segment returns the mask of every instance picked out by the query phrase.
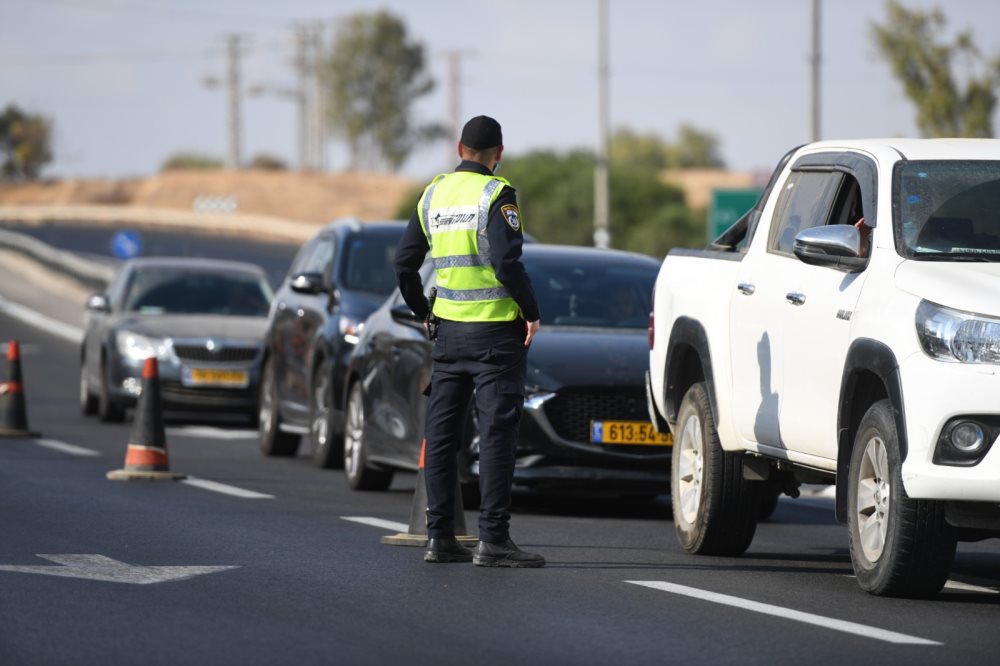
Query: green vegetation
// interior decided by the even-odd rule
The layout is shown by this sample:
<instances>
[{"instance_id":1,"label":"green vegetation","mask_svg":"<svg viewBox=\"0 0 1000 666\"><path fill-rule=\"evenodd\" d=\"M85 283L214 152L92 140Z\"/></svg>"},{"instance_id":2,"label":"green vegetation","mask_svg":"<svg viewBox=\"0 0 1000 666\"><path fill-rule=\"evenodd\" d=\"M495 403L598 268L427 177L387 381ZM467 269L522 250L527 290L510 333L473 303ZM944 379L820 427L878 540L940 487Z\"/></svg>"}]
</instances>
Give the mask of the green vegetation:
<instances>
[{"instance_id":1,"label":"green vegetation","mask_svg":"<svg viewBox=\"0 0 1000 666\"><path fill-rule=\"evenodd\" d=\"M287 163L280 157L266 153L255 154L247 166L251 169L274 171L285 171L288 167Z\"/></svg>"},{"instance_id":2,"label":"green vegetation","mask_svg":"<svg viewBox=\"0 0 1000 666\"><path fill-rule=\"evenodd\" d=\"M215 157L197 153L189 152L172 154L162 165L160 171L179 170L213 170L222 169L224 165L222 160Z\"/></svg>"},{"instance_id":3,"label":"green vegetation","mask_svg":"<svg viewBox=\"0 0 1000 666\"><path fill-rule=\"evenodd\" d=\"M412 116L412 104L433 89L434 81L425 71L425 53L422 43L409 40L404 21L386 11L374 13L357 13L343 20L338 26L332 51L323 64L322 74L328 97L329 119L332 129L347 141L351 168L377 169L385 166L396 172L419 143L440 138L445 131L437 124L415 125Z\"/></svg>"},{"instance_id":4,"label":"green vegetation","mask_svg":"<svg viewBox=\"0 0 1000 666\"><path fill-rule=\"evenodd\" d=\"M896 0L888 0L888 20L883 24L873 24L875 41L881 53L890 64L894 75L902 84L906 94L916 107L918 128L925 137L970 137L989 138L993 136L992 118L997 101L997 90L1000 85L1000 55L988 61L973 43L971 31L959 32L952 44L942 41L946 20L939 8L928 13L907 10ZM965 65L964 70L956 72L954 65Z\"/></svg>"},{"instance_id":5,"label":"green vegetation","mask_svg":"<svg viewBox=\"0 0 1000 666\"><path fill-rule=\"evenodd\" d=\"M38 114L29 114L11 103L0 114L0 180L11 181L35 180L39 177L42 167L52 160L51 145L52 126L50 121Z\"/></svg>"}]
</instances>

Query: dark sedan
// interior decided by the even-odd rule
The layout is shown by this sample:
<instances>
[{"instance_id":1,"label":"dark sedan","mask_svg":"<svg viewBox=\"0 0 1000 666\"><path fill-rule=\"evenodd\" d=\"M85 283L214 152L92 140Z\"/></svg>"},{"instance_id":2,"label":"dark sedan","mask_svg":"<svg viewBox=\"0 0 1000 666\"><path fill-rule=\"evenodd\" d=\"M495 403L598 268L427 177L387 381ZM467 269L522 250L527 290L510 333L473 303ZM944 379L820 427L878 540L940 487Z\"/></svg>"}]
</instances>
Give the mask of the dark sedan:
<instances>
[{"instance_id":1,"label":"dark sedan","mask_svg":"<svg viewBox=\"0 0 1000 666\"><path fill-rule=\"evenodd\" d=\"M134 406L141 391L141 373L146 357L158 358L162 401L167 409L202 410L249 415L255 414L262 345L272 294L265 273L254 264L191 258L145 258L126 261L109 284L107 292L91 296L87 304L87 324L81 349L80 406L85 415L96 413L104 422L121 420L127 407Z\"/></svg>"},{"instance_id":2,"label":"dark sedan","mask_svg":"<svg viewBox=\"0 0 1000 666\"><path fill-rule=\"evenodd\" d=\"M647 326L651 291L660 263L642 255L609 250L533 244L524 246L523 262L535 288L542 315L542 327L529 352L526 396L515 474L515 484L652 496L669 490L670 438L655 434L647 418L643 380L648 360ZM421 394L430 377L432 348L419 322L397 293L369 318L351 360L345 391L348 397L344 451L345 472L351 486L358 489L385 489L396 469L416 469L424 423L425 398ZM461 466L462 482L473 487L478 472L475 415L471 408ZM434 275L427 265L422 273L428 289Z\"/></svg>"}]
</instances>

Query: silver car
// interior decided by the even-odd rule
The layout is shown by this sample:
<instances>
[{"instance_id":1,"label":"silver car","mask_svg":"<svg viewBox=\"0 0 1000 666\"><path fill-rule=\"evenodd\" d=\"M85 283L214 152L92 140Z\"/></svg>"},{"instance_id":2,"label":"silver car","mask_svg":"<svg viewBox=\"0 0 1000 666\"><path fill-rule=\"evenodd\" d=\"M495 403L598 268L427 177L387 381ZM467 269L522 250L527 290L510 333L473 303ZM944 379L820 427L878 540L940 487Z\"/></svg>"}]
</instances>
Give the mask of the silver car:
<instances>
[{"instance_id":1,"label":"silver car","mask_svg":"<svg viewBox=\"0 0 1000 666\"><path fill-rule=\"evenodd\" d=\"M263 338L273 295L263 270L250 263L188 258L144 258L125 261L105 292L88 298L86 332L81 348L80 403L84 414L97 414L102 421L121 421L127 408L133 407L141 391L141 374L146 357L158 358L162 402L166 409L252 415L256 412Z\"/></svg>"}]
</instances>

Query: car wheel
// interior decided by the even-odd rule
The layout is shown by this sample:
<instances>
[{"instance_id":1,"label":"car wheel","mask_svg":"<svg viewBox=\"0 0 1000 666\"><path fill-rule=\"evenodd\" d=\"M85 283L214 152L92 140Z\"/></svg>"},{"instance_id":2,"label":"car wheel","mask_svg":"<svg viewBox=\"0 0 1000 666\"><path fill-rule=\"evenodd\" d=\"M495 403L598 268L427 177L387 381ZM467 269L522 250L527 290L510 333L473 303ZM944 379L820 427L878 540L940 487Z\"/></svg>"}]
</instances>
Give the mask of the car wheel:
<instances>
[{"instance_id":1,"label":"car wheel","mask_svg":"<svg viewBox=\"0 0 1000 666\"><path fill-rule=\"evenodd\" d=\"M691 387L683 398L678 416L678 427L672 453L671 492L675 530L681 545L687 552L710 555L740 555L749 547L756 529L759 502L757 485L743 479L741 458L722 449L711 411L705 383L697 383Z\"/></svg>"},{"instance_id":2,"label":"car wheel","mask_svg":"<svg viewBox=\"0 0 1000 666\"><path fill-rule=\"evenodd\" d=\"M393 471L371 468L367 463L367 453L363 396L360 381L351 385L348 396L343 450L345 475L351 488L358 490L386 490L392 482Z\"/></svg>"},{"instance_id":3,"label":"car wheel","mask_svg":"<svg viewBox=\"0 0 1000 666\"><path fill-rule=\"evenodd\" d=\"M300 438L298 434L283 432L281 428L281 418L278 404L277 385L275 376L273 360L268 357L262 370L258 411L259 444L263 454L269 456L293 456L297 451Z\"/></svg>"},{"instance_id":4,"label":"car wheel","mask_svg":"<svg viewBox=\"0 0 1000 666\"><path fill-rule=\"evenodd\" d=\"M86 359L81 357L79 396L81 413L84 415L93 415L97 413L98 409L98 398L92 391L90 387L87 371Z\"/></svg>"},{"instance_id":5,"label":"car wheel","mask_svg":"<svg viewBox=\"0 0 1000 666\"><path fill-rule=\"evenodd\" d=\"M102 360L101 365L101 381L98 394L97 403L97 414L100 421L105 422L121 422L124 418L124 408L116 402L110 394L110 383L109 374L106 361Z\"/></svg>"},{"instance_id":6,"label":"car wheel","mask_svg":"<svg viewBox=\"0 0 1000 666\"><path fill-rule=\"evenodd\" d=\"M783 493L780 484L769 482L762 482L759 489L758 522L765 521L769 519L777 507L779 499Z\"/></svg>"},{"instance_id":7,"label":"car wheel","mask_svg":"<svg viewBox=\"0 0 1000 666\"><path fill-rule=\"evenodd\" d=\"M313 449L313 461L319 468L331 468L338 467L343 464L343 458L341 454L341 443L339 434L334 431L332 424L332 402L333 398L331 369L328 363L324 361L315 374L310 397L310 432Z\"/></svg>"},{"instance_id":8,"label":"car wheel","mask_svg":"<svg viewBox=\"0 0 1000 666\"><path fill-rule=\"evenodd\" d=\"M851 457L848 485L848 521L850 552L856 577L862 588L875 595L921 598L936 595L945 583L955 554L957 538L954 529L945 522L943 502L910 499L902 484L899 442L890 401L881 400L868 409L860 424Z\"/></svg>"},{"instance_id":9,"label":"car wheel","mask_svg":"<svg viewBox=\"0 0 1000 666\"><path fill-rule=\"evenodd\" d=\"M459 454L459 469L460 487L463 504L463 508L475 510L480 508L481 500L481 494L478 477L471 475L471 465L479 458L480 435L477 406L474 397L470 402L469 415L466 424L465 436L466 445Z\"/></svg>"}]
</instances>

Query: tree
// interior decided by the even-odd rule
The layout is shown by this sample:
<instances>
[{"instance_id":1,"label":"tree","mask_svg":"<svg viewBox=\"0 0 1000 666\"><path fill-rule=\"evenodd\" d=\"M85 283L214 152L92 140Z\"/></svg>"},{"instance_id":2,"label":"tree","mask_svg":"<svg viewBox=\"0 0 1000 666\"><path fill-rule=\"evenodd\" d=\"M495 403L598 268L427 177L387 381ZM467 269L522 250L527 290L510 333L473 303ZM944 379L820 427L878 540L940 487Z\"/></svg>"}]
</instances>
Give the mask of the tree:
<instances>
[{"instance_id":1,"label":"tree","mask_svg":"<svg viewBox=\"0 0 1000 666\"><path fill-rule=\"evenodd\" d=\"M896 0L888 0L888 20L883 24L873 23L874 37L879 50L891 66L894 76L902 83L905 93L916 106L918 128L924 137L973 137L988 138L993 136L992 116L997 102L997 88L1000 83L1000 56L988 62L973 43L970 31L958 33L953 43L947 43L942 36L947 21L939 8L928 13L907 10ZM963 72L954 71L955 63L966 65Z\"/></svg>"},{"instance_id":2,"label":"tree","mask_svg":"<svg viewBox=\"0 0 1000 666\"><path fill-rule=\"evenodd\" d=\"M337 28L333 47L322 68L323 78L329 99L329 121L334 132L344 137L348 144L351 168L375 168L385 164L394 171L399 169L417 144L444 136L445 130L438 124L415 125L412 116L412 103L433 90L434 81L425 71L424 47L421 43L409 40L404 22L385 10L375 13L357 13L343 20Z\"/></svg>"},{"instance_id":3,"label":"tree","mask_svg":"<svg viewBox=\"0 0 1000 666\"><path fill-rule=\"evenodd\" d=\"M725 165L719 153L718 139L712 134L698 129L688 124L682 124L679 129L677 141L670 148L670 163L673 168L683 169L696 168L723 168Z\"/></svg>"},{"instance_id":4,"label":"tree","mask_svg":"<svg viewBox=\"0 0 1000 666\"><path fill-rule=\"evenodd\" d=\"M38 114L29 114L13 105L8 105L0 115L0 180L33 180L37 179L43 166L52 160L51 145L52 126L49 120Z\"/></svg>"},{"instance_id":5,"label":"tree","mask_svg":"<svg viewBox=\"0 0 1000 666\"><path fill-rule=\"evenodd\" d=\"M718 139L710 132L704 131L683 123L678 130L678 136L675 142L667 141L655 133L641 134L624 127L616 130L611 139L610 156L611 162L618 166L630 166L658 172L668 168L680 169L701 168L724 168L724 162L719 153Z\"/></svg>"}]
</instances>

